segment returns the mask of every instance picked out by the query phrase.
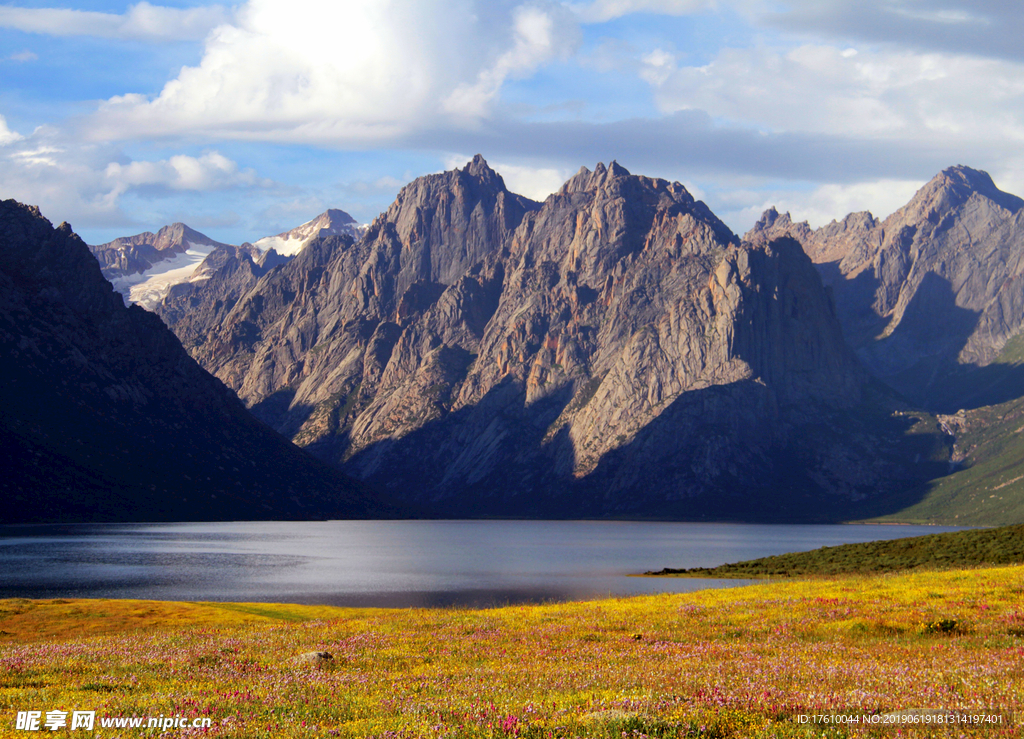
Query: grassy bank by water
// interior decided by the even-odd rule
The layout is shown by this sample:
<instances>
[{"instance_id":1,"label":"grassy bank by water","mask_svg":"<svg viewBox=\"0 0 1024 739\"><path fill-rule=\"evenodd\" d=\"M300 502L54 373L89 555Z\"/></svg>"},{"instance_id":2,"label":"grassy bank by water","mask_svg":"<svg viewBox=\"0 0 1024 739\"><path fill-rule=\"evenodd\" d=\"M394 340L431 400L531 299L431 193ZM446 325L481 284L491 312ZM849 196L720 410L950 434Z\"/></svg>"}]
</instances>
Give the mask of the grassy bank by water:
<instances>
[{"instance_id":1,"label":"grassy bank by water","mask_svg":"<svg viewBox=\"0 0 1024 739\"><path fill-rule=\"evenodd\" d=\"M1024 700L1024 566L781 582L727 590L487 610L369 610L249 604L201 604L128 601L0 601L0 737L33 736L15 728L17 711L96 710L96 737L158 736L159 730L100 728L100 717L205 716L214 722L204 737L680 737L1019 736L1016 726L991 724L965 729L904 729L799 723L798 714L884 712L907 709L1017 709ZM295 658L311 651L328 651L334 659L317 663ZM89 732L63 730L47 735L90 736ZM191 736L174 728L166 736Z\"/></svg>"},{"instance_id":2,"label":"grassy bank by water","mask_svg":"<svg viewBox=\"0 0 1024 739\"><path fill-rule=\"evenodd\" d=\"M952 532L900 539L824 547L817 550L779 555L709 568L665 569L645 574L724 578L793 577L851 574L878 574L923 568L943 569L1024 563L1024 524L988 529Z\"/></svg>"}]
</instances>

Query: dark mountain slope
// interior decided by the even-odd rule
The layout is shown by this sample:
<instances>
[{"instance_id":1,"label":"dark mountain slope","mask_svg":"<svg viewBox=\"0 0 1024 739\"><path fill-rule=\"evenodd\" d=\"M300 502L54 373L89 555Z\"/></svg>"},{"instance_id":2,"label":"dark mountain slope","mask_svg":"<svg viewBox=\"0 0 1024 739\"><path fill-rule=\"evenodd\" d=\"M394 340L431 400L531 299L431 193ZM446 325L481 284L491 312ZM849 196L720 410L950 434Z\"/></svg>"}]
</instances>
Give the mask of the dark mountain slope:
<instances>
[{"instance_id":1,"label":"dark mountain slope","mask_svg":"<svg viewBox=\"0 0 1024 739\"><path fill-rule=\"evenodd\" d=\"M186 520L331 517L380 515L387 510L363 487L308 456L252 418L231 392L192 361L157 317L137 307L127 308L102 275L94 257L66 223L55 229L33 208L9 200L0 204L0 356L6 388L0 400L0 430L4 468L0 522L63 520Z\"/></svg>"}]
</instances>

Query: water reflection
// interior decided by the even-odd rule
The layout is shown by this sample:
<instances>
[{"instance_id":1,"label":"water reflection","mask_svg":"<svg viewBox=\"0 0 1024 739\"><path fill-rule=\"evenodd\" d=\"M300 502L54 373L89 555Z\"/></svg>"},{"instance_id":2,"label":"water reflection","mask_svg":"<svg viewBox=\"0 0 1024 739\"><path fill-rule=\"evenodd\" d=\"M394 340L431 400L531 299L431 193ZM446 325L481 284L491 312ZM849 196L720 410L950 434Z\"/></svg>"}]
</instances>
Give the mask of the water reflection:
<instances>
[{"instance_id":1,"label":"water reflection","mask_svg":"<svg viewBox=\"0 0 1024 739\"><path fill-rule=\"evenodd\" d=\"M559 601L732 586L748 581L638 578L627 575L664 567L706 566L849 542L896 538L954 529L937 527L748 525L681 523L505 521L334 521L326 522L235 522L231 523L26 526L0 527L0 597L115 597L172 600L256 601L382 607L490 606L530 602Z\"/></svg>"}]
</instances>

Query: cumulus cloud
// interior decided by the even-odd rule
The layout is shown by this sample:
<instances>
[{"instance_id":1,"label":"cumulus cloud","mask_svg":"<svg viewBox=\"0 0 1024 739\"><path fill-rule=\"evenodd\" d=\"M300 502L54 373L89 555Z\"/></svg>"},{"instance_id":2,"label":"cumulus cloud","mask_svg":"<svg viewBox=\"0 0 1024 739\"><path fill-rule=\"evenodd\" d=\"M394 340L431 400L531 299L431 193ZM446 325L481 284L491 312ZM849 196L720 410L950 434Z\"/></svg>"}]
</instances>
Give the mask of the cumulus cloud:
<instances>
[{"instance_id":1,"label":"cumulus cloud","mask_svg":"<svg viewBox=\"0 0 1024 739\"><path fill-rule=\"evenodd\" d=\"M0 198L14 198L22 202L40 206L44 214L56 221L68 220L78 226L90 228L128 226L132 221L122 208L124 195L134 191L158 195L162 192L208 192L217 190L263 188L268 182L213 150L196 157L177 155L158 161L131 160L113 144L82 145L57 128L43 126L25 136L10 131L0 116Z\"/></svg>"},{"instance_id":2,"label":"cumulus cloud","mask_svg":"<svg viewBox=\"0 0 1024 739\"><path fill-rule=\"evenodd\" d=\"M537 201L542 201L555 192L573 175L573 170L567 168L541 167L496 162L492 165L495 170L501 174L509 190Z\"/></svg>"},{"instance_id":3,"label":"cumulus cloud","mask_svg":"<svg viewBox=\"0 0 1024 739\"><path fill-rule=\"evenodd\" d=\"M468 126L485 113L506 78L531 70L572 43L567 11L558 4L501 0L344 0L326 5L316 0L251 0L237 12L235 24L218 27L209 38L200 65L185 68L154 98L132 93L106 101L91 121L92 137L104 140L189 133L242 139L356 145L392 141L408 131L432 125Z\"/></svg>"},{"instance_id":4,"label":"cumulus cloud","mask_svg":"<svg viewBox=\"0 0 1024 739\"><path fill-rule=\"evenodd\" d=\"M582 164L616 159L637 172L704 184L717 177L752 178L757 184L734 186L732 197L711 186L708 197L743 220L770 203L792 208L795 218L832 218L865 207L876 210L947 165L961 162L1024 181L1024 165L1015 154L1024 138L1024 53L1018 41L1024 20L1013 2L954 0L630 0L337 0L246 0L235 8L173 9L139 2L122 14L0 6L0 26L56 35L85 34L108 38L205 39L202 59L183 69L159 91L111 97L92 115L66 122L63 137L19 136L0 119L0 155L9 171L0 172L0 185L18 178L38 192L115 217L125 195L184 197L181 193L261 186L257 175L214 152L133 162L117 151L117 141L162 138L215 143L227 140L295 143L332 148L484 153L513 190L541 200ZM703 38L698 51L675 46L654 17L718 12L728 19L746 18L787 32L760 37L760 46L715 49ZM502 105L503 90L554 61L570 57L582 47L580 26L589 24L588 36L611 35L572 60L580 73L578 89L564 83L564 67L544 77L537 107L522 104L531 83L517 87L517 98ZM338 185L368 212L408 179L375 183L362 172L363 181ZM648 90L659 114L623 120L615 85L639 79L629 86L630 102L649 112ZM619 23L600 24L634 14L625 37ZM746 26L731 38L752 38L759 29ZM92 144L70 144L79 135Z\"/></svg>"},{"instance_id":5,"label":"cumulus cloud","mask_svg":"<svg viewBox=\"0 0 1024 739\"><path fill-rule=\"evenodd\" d=\"M240 170L236 163L215 151L209 151L198 157L178 155L159 161L132 161L126 164L112 162L105 168L105 176L114 186L115 191L124 192L133 187L157 186L177 190L211 191L243 186L270 186L270 181L260 179L252 169Z\"/></svg>"},{"instance_id":6,"label":"cumulus cloud","mask_svg":"<svg viewBox=\"0 0 1024 739\"><path fill-rule=\"evenodd\" d=\"M483 118L507 77L528 73L560 53L565 54L575 45L578 36L576 27L569 17L556 6L522 5L513 11L514 42L511 48L500 56L492 66L481 72L473 84L460 84L445 100L443 106L447 112L474 118Z\"/></svg>"},{"instance_id":7,"label":"cumulus cloud","mask_svg":"<svg viewBox=\"0 0 1024 739\"><path fill-rule=\"evenodd\" d=\"M61 36L91 36L114 39L173 40L202 40L215 27L227 21L229 14L222 6L217 5L182 9L151 5L145 1L132 6L123 14L116 14L60 8L27 8L0 4L0 27L14 29L25 32Z\"/></svg>"},{"instance_id":8,"label":"cumulus cloud","mask_svg":"<svg viewBox=\"0 0 1024 739\"><path fill-rule=\"evenodd\" d=\"M114 225L126 223L128 219L119 207L118 199L104 175L105 165L118 154L109 147L90 147L74 150L57 130L44 127L27 136L8 141L0 150L0 196L39 206L44 214L56 222L65 220L88 225Z\"/></svg>"}]
</instances>

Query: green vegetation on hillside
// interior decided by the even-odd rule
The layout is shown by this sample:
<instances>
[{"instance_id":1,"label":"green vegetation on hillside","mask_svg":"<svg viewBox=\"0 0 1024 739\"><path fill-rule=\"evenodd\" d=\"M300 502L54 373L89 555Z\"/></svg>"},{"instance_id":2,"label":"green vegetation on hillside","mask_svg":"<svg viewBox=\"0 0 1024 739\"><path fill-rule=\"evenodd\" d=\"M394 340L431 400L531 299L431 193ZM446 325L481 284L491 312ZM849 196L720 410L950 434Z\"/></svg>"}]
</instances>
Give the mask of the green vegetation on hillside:
<instances>
[{"instance_id":1,"label":"green vegetation on hillside","mask_svg":"<svg viewBox=\"0 0 1024 739\"><path fill-rule=\"evenodd\" d=\"M965 366L947 379L943 391L937 392L961 403L964 407L948 415L936 415L931 425L937 431L945 432L947 440L953 440L950 469L915 491L909 489L906 504L897 511L878 516L870 521L990 526L1024 523L1024 403L1024 332L1009 339L997 358L986 367Z\"/></svg>"},{"instance_id":2,"label":"green vegetation on hillside","mask_svg":"<svg viewBox=\"0 0 1024 739\"><path fill-rule=\"evenodd\" d=\"M875 574L916 569L944 569L1024 563L1024 524L993 529L961 531L892 540L842 545L805 552L791 553L709 568L671 569L645 573L649 575L678 575L721 578L790 577L814 575Z\"/></svg>"},{"instance_id":3,"label":"green vegetation on hillside","mask_svg":"<svg viewBox=\"0 0 1024 739\"><path fill-rule=\"evenodd\" d=\"M881 516L873 520L918 523L940 523L958 525L998 525L1024 522L1024 429L1024 397L1001 404L963 411L951 416L940 416L939 421L955 438L954 458L958 460L959 469L930 483L926 494L917 502L893 514Z\"/></svg>"}]
</instances>

